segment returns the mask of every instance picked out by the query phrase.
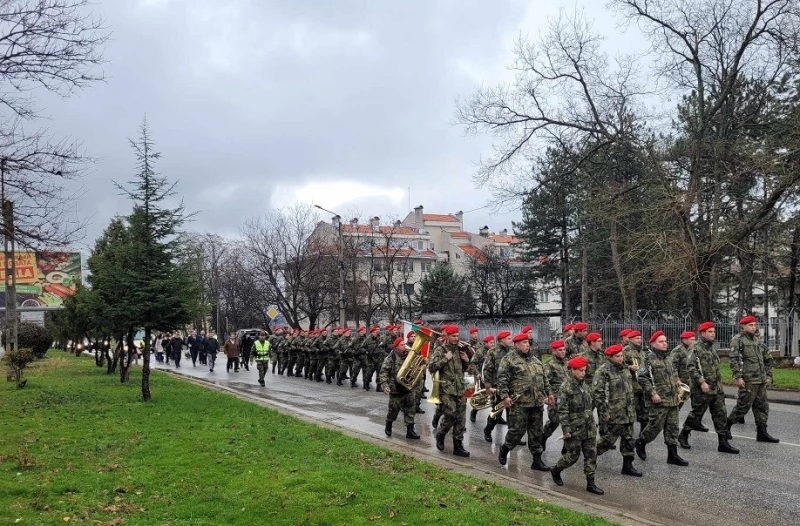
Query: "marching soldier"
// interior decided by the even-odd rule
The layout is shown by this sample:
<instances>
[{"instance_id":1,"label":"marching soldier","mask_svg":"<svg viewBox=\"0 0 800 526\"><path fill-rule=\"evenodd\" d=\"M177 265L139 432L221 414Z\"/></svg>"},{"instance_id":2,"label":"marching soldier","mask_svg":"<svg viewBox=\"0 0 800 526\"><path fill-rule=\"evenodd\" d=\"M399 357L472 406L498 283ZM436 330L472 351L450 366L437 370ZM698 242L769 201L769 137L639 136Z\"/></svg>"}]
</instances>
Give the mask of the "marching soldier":
<instances>
[{"instance_id":1,"label":"marching soldier","mask_svg":"<svg viewBox=\"0 0 800 526\"><path fill-rule=\"evenodd\" d=\"M707 409L711 412L713 424L718 436L718 451L724 453L738 454L739 450L731 446L726 436L727 430L727 415L720 368L720 361L715 342L715 327L713 322L704 322L697 328L701 339L691 347L685 362L691 385L691 404L692 408L684 423L683 428L678 438L679 445L685 449L691 449L688 440L690 432L697 427L695 423L700 422Z\"/></svg>"},{"instance_id":2,"label":"marching soldier","mask_svg":"<svg viewBox=\"0 0 800 526\"><path fill-rule=\"evenodd\" d=\"M742 419L752 407L757 429L757 435L756 440L760 442L778 443L779 439L773 437L767 433L767 423L769 412L769 406L767 396L767 387L773 383L773 359L765 345L759 341L756 334L757 328L755 316L746 316L739 321L741 332L731 339L730 350L730 365L736 385L739 389L736 405L727 419L727 435L730 439L730 426Z\"/></svg>"},{"instance_id":3,"label":"marching soldier","mask_svg":"<svg viewBox=\"0 0 800 526\"><path fill-rule=\"evenodd\" d=\"M598 415L600 423L604 424L600 429L600 440L597 446L597 456L614 448L616 441L620 438L620 450L623 460L622 474L641 478L642 474L633 467L634 454L633 435L634 422L636 418L632 379L627 368L624 363L621 344L614 344L605 349L604 354L609 359L596 372L593 384L593 398Z\"/></svg>"},{"instance_id":4,"label":"marching soldier","mask_svg":"<svg viewBox=\"0 0 800 526\"><path fill-rule=\"evenodd\" d=\"M591 493L601 495L605 492L595 484L596 459L596 442L597 430L593 415L593 401L591 391L584 381L587 359L583 356L577 356L570 359L567 364L570 373L567 380L560 388L557 399L559 410L559 417L563 433L564 445L566 451L551 470L551 475L557 486L565 485L560 475L564 470L576 463L582 453L584 457L584 471L587 483L586 490Z\"/></svg>"},{"instance_id":5,"label":"marching soldier","mask_svg":"<svg viewBox=\"0 0 800 526\"><path fill-rule=\"evenodd\" d=\"M509 414L508 431L498 453L498 461L505 466L510 451L519 444L520 439L528 433L528 447L533 456L531 469L548 472L550 468L541 459L542 451L543 405L553 406L553 398L547 378L544 373L544 368L540 361L531 353L529 337L525 332L513 337L514 349L506 354L500 363L497 378L497 392Z\"/></svg>"},{"instance_id":6,"label":"marching soldier","mask_svg":"<svg viewBox=\"0 0 800 526\"><path fill-rule=\"evenodd\" d=\"M631 331L631 329L622 329L619 334L619 335L623 349L629 344L629 340L628 336Z\"/></svg>"},{"instance_id":7,"label":"marching soldier","mask_svg":"<svg viewBox=\"0 0 800 526\"><path fill-rule=\"evenodd\" d=\"M276 374L276 368L280 375L281 366L281 344L283 339L282 328L280 326L275 328L275 329L268 339L270 346L270 350L272 366L272 374Z\"/></svg>"},{"instance_id":8,"label":"marching soldier","mask_svg":"<svg viewBox=\"0 0 800 526\"><path fill-rule=\"evenodd\" d=\"M339 358L337 352L339 341L341 338L341 332L339 327L334 326L329 337L326 340L327 354L326 352L325 375L325 381L327 384L331 384L338 374L339 364Z\"/></svg>"},{"instance_id":9,"label":"marching soldier","mask_svg":"<svg viewBox=\"0 0 800 526\"><path fill-rule=\"evenodd\" d=\"M353 344L351 334L351 329L348 327L344 327L336 350L338 357L338 361L339 365L336 383L337 386L342 386L344 380L350 378L346 375L350 369L353 355ZM381 363L377 370L380 370Z\"/></svg>"},{"instance_id":10,"label":"marching soldier","mask_svg":"<svg viewBox=\"0 0 800 526\"><path fill-rule=\"evenodd\" d=\"M567 380L567 374L566 349L563 340L556 340L550 344L552 356L552 359L545 364L545 374L552 392L557 393L561 386ZM543 430L542 443L542 450L546 450L546 444L547 440L555 431L560 425L559 421L557 399L554 404L548 408L548 421Z\"/></svg>"},{"instance_id":11,"label":"marching soldier","mask_svg":"<svg viewBox=\"0 0 800 526\"><path fill-rule=\"evenodd\" d=\"M414 390L415 414L425 414L425 412L420 406L422 397L424 393L423 391L426 377L425 373L423 371L423 376ZM416 334L413 330L406 333L406 346L408 349L412 349L416 338Z\"/></svg>"},{"instance_id":12,"label":"marching soldier","mask_svg":"<svg viewBox=\"0 0 800 526\"><path fill-rule=\"evenodd\" d=\"M391 349L392 343L395 339L394 334L394 326L388 323L384 328L384 334L378 338L378 344L374 347L372 357L372 369L376 374L376 384L377 382L377 374L385 358ZM381 389L379 383L375 388L378 393ZM369 390L369 387L365 386L365 390Z\"/></svg>"},{"instance_id":13,"label":"marching soldier","mask_svg":"<svg viewBox=\"0 0 800 526\"><path fill-rule=\"evenodd\" d=\"M574 325L572 324L566 324L563 329L562 334L562 340L566 341L566 340L574 335Z\"/></svg>"},{"instance_id":14,"label":"marching soldier","mask_svg":"<svg viewBox=\"0 0 800 526\"><path fill-rule=\"evenodd\" d=\"M542 351L534 340L533 335L533 329L531 325L526 325L521 329L521 333L527 335L529 339L530 353L541 361Z\"/></svg>"},{"instance_id":15,"label":"marching soldier","mask_svg":"<svg viewBox=\"0 0 800 526\"><path fill-rule=\"evenodd\" d=\"M657 331L650 339L650 351L646 356L639 372L638 380L649 403L648 413L649 417L648 423L635 443L636 452L642 461L647 459L645 444L651 443L663 430L665 444L667 445L668 453L667 463L680 466L688 466L688 462L681 458L677 452L678 420L679 416L678 397L678 389L677 385L679 381L676 370L668 359L668 346L666 337L661 331Z\"/></svg>"},{"instance_id":16,"label":"marching soldier","mask_svg":"<svg viewBox=\"0 0 800 526\"><path fill-rule=\"evenodd\" d=\"M485 360L483 368L483 380L484 386L489 394L493 395L493 405L497 404L500 400L496 391L497 378L496 377L500 362L511 351L512 339L509 331L502 331L496 335L498 344L490 350ZM496 418L488 417L486 426L484 429L484 437L487 442L492 442L492 432L497 424L504 425L507 423L500 413Z\"/></svg>"},{"instance_id":17,"label":"marching soldier","mask_svg":"<svg viewBox=\"0 0 800 526\"><path fill-rule=\"evenodd\" d=\"M351 388L355 388L357 379L360 373L362 376L362 383L364 383L364 377L367 373L367 369L365 361L365 350L364 346L368 338L366 326L360 326L358 330L358 338L353 345L353 350L352 365L350 375L350 384Z\"/></svg>"},{"instance_id":18,"label":"marching soldier","mask_svg":"<svg viewBox=\"0 0 800 526\"><path fill-rule=\"evenodd\" d=\"M644 391L638 381L638 373L640 366L644 363L646 355L642 347L642 337L640 331L632 330L627 335L629 343L623 349L624 362L630 371L633 382L634 396L636 400L636 407L637 421L640 425L639 434L644 430L649 420L648 413L649 406Z\"/></svg>"},{"instance_id":19,"label":"marching soldier","mask_svg":"<svg viewBox=\"0 0 800 526\"><path fill-rule=\"evenodd\" d=\"M264 378L268 368L270 356L270 350L271 346L269 340L268 342L266 332L262 330L259 333L258 338L253 345L253 349L259 377L258 382L262 387L266 384Z\"/></svg>"},{"instance_id":20,"label":"marching soldier","mask_svg":"<svg viewBox=\"0 0 800 526\"><path fill-rule=\"evenodd\" d=\"M475 351L471 359L470 369L477 381L479 378L483 383L482 372L484 363L488 352L494 345L494 337L490 335L484 337L482 345L475 347ZM475 423L478 411L473 408L470 413L470 421Z\"/></svg>"},{"instance_id":21,"label":"marching soldier","mask_svg":"<svg viewBox=\"0 0 800 526\"><path fill-rule=\"evenodd\" d=\"M404 415L404 422L406 426L406 439L417 439L421 437L414 431L414 417L415 394L416 388L409 392L396 382L397 375L406 357L408 350L401 336L393 342L393 350L383 362L379 374L379 384L385 394L389 395L389 403L385 429L385 433L389 438L392 434L392 426L401 410Z\"/></svg>"},{"instance_id":22,"label":"marching soldier","mask_svg":"<svg viewBox=\"0 0 800 526\"><path fill-rule=\"evenodd\" d=\"M584 380L587 385L591 385L593 381L594 375L598 367L606 361L603 354L603 348L602 335L597 332L592 332L586 336L585 341L587 348L581 355L587 359L586 371Z\"/></svg>"},{"instance_id":23,"label":"marching soldier","mask_svg":"<svg viewBox=\"0 0 800 526\"><path fill-rule=\"evenodd\" d=\"M363 354L361 358L362 384L364 390L370 390L370 386L372 378L373 369L372 368L372 356L377 352L376 349L380 342L379 337L380 327L375 325L370 328L370 334L367 336L362 344L362 348ZM354 383L351 382L351 387L354 387Z\"/></svg>"},{"instance_id":24,"label":"marching soldier","mask_svg":"<svg viewBox=\"0 0 800 526\"><path fill-rule=\"evenodd\" d=\"M584 322L580 322L573 324L574 335L565 339L565 342L567 350L567 358L579 355L585 352L589 348L584 341L588 334L588 324Z\"/></svg>"},{"instance_id":25,"label":"marching soldier","mask_svg":"<svg viewBox=\"0 0 800 526\"><path fill-rule=\"evenodd\" d=\"M685 331L680 334L681 343L674 348L670 353L669 358L677 369L679 379L684 383L690 386L691 392L692 406L694 406L696 400L700 398L701 391L698 391L693 383L688 371L686 359L688 357L690 348L696 343L696 336L694 332L690 331ZM701 432L707 432L710 430L703 425L702 421L692 422L693 430ZM683 447L680 438L679 434L679 444Z\"/></svg>"},{"instance_id":26,"label":"marching soldier","mask_svg":"<svg viewBox=\"0 0 800 526\"><path fill-rule=\"evenodd\" d=\"M466 403L464 381L464 373L469 366L469 358L465 351L461 350L458 345L459 337L459 328L454 325L448 325L442 328L446 336L446 343L435 349L430 359L429 372L433 374L440 372L440 407L443 414L443 419L436 435L436 446L439 451L444 451L444 437L452 428L453 444L453 454L462 457L469 457L470 453L463 448L463 436L465 431L466 409Z\"/></svg>"}]
</instances>

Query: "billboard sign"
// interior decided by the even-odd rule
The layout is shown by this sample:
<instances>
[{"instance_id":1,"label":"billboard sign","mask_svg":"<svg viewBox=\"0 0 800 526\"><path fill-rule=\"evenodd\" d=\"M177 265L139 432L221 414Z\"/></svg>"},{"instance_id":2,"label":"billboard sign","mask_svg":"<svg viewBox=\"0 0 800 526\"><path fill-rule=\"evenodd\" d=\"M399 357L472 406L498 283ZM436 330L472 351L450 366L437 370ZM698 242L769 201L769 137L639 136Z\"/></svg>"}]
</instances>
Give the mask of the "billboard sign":
<instances>
[{"instance_id":1,"label":"billboard sign","mask_svg":"<svg viewBox=\"0 0 800 526\"><path fill-rule=\"evenodd\" d=\"M15 252L17 304L17 308L61 308L66 298L75 292L77 286L81 281L81 254L64 252ZM5 284L6 270L10 271L11 261L6 261L4 253L0 250L0 308L5 306Z\"/></svg>"}]
</instances>

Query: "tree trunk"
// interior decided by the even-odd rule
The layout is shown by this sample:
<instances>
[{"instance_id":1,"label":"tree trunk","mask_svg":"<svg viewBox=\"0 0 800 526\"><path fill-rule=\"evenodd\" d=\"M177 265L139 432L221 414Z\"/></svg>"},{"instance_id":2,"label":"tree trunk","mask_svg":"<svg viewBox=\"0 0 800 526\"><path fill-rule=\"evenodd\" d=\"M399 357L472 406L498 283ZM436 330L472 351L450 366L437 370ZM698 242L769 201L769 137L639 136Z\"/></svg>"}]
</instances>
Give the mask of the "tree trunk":
<instances>
[{"instance_id":1,"label":"tree trunk","mask_svg":"<svg viewBox=\"0 0 800 526\"><path fill-rule=\"evenodd\" d=\"M150 356L151 328L145 328L144 340L142 374L142 397L145 402L151 400L150 383Z\"/></svg>"},{"instance_id":2,"label":"tree trunk","mask_svg":"<svg viewBox=\"0 0 800 526\"><path fill-rule=\"evenodd\" d=\"M791 314L796 305L796 294L797 276L800 257L800 222L794 228L793 232L792 243L790 249L790 261L789 292L789 296L787 306L788 313Z\"/></svg>"},{"instance_id":3,"label":"tree trunk","mask_svg":"<svg viewBox=\"0 0 800 526\"><path fill-rule=\"evenodd\" d=\"M588 290L588 250L585 245L582 248L581 271L581 317L586 317L588 314L589 295Z\"/></svg>"},{"instance_id":4,"label":"tree trunk","mask_svg":"<svg viewBox=\"0 0 800 526\"><path fill-rule=\"evenodd\" d=\"M612 218L610 226L610 234L609 241L613 266L616 276L621 298L623 302L623 318L631 317L632 314L629 299L629 295L626 286L625 279L618 249L618 242L617 223Z\"/></svg>"},{"instance_id":5,"label":"tree trunk","mask_svg":"<svg viewBox=\"0 0 800 526\"><path fill-rule=\"evenodd\" d=\"M698 324L712 319L712 297L713 265L706 260L698 260L698 274L694 278L690 284L692 295L692 303L695 322Z\"/></svg>"},{"instance_id":6,"label":"tree trunk","mask_svg":"<svg viewBox=\"0 0 800 526\"><path fill-rule=\"evenodd\" d=\"M133 328L130 327L123 340L119 343L120 353L120 383L127 383L129 379L129 373L131 362L131 348L133 345Z\"/></svg>"}]
</instances>

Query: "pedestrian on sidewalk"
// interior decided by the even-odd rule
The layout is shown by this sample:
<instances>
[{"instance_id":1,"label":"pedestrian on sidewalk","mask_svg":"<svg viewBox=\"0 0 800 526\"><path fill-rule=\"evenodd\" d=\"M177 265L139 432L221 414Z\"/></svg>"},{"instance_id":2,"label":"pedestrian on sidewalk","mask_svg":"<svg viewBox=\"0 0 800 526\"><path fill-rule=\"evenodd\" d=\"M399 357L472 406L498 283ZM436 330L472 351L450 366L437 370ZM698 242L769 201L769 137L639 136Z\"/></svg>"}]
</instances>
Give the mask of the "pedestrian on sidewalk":
<instances>
[{"instance_id":1,"label":"pedestrian on sidewalk","mask_svg":"<svg viewBox=\"0 0 800 526\"><path fill-rule=\"evenodd\" d=\"M236 335L233 331L224 345L224 351L227 357L227 372L230 372L231 368L234 367L234 372L239 373L239 363L240 349L236 339Z\"/></svg>"},{"instance_id":2,"label":"pedestrian on sidewalk","mask_svg":"<svg viewBox=\"0 0 800 526\"><path fill-rule=\"evenodd\" d=\"M201 330L200 334L201 346L200 345L199 363L202 365L207 365L207 353L206 348L207 336L205 331Z\"/></svg>"},{"instance_id":3,"label":"pedestrian on sidewalk","mask_svg":"<svg viewBox=\"0 0 800 526\"><path fill-rule=\"evenodd\" d=\"M205 350L209 367L209 372L214 372L214 368L218 351L219 351L220 347L215 331L211 330L207 339L205 343Z\"/></svg>"},{"instance_id":4,"label":"pedestrian on sidewalk","mask_svg":"<svg viewBox=\"0 0 800 526\"><path fill-rule=\"evenodd\" d=\"M184 342L182 338L178 332L175 332L171 338L170 343L172 355L176 368L180 368L180 363Z\"/></svg>"},{"instance_id":5,"label":"pedestrian on sidewalk","mask_svg":"<svg viewBox=\"0 0 800 526\"><path fill-rule=\"evenodd\" d=\"M267 339L266 331L261 330L259 333L258 340L255 341L253 345L253 351L255 355L255 360L258 372L258 383L262 386L266 385L264 380L269 364L271 343Z\"/></svg>"},{"instance_id":6,"label":"pedestrian on sidewalk","mask_svg":"<svg viewBox=\"0 0 800 526\"><path fill-rule=\"evenodd\" d=\"M194 329L189 337L188 336L187 342L190 352L193 367L196 367L196 363L198 359L202 345L202 340L198 334L196 329Z\"/></svg>"},{"instance_id":7,"label":"pedestrian on sidewalk","mask_svg":"<svg viewBox=\"0 0 800 526\"><path fill-rule=\"evenodd\" d=\"M171 337L170 333L164 333L161 340L161 346L164 354L164 358L166 361L166 365L169 365L170 355L170 341Z\"/></svg>"}]
</instances>

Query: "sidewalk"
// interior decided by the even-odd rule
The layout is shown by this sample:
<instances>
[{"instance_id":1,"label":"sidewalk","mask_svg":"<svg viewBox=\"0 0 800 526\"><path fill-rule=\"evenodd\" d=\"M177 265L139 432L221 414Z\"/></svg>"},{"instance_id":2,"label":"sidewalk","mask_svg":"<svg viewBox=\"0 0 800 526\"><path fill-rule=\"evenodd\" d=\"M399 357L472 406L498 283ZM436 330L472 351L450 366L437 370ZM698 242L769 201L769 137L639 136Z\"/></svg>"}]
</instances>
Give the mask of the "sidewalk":
<instances>
[{"instance_id":1,"label":"sidewalk","mask_svg":"<svg viewBox=\"0 0 800 526\"><path fill-rule=\"evenodd\" d=\"M769 402L772 403L792 405L800 405L800 392L794 391L785 391L769 389L767 394ZM738 389L734 386L723 386L726 398L735 399L737 398Z\"/></svg>"}]
</instances>

